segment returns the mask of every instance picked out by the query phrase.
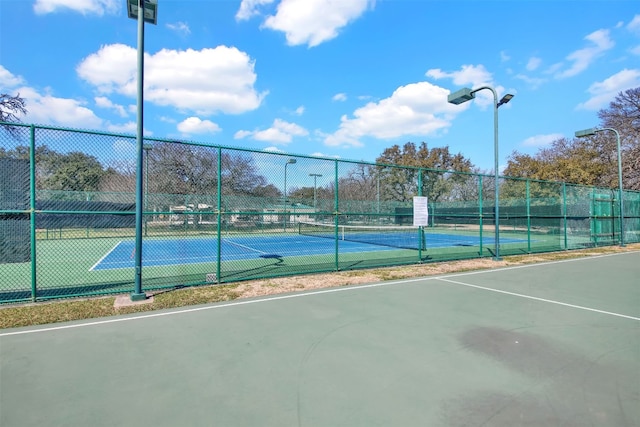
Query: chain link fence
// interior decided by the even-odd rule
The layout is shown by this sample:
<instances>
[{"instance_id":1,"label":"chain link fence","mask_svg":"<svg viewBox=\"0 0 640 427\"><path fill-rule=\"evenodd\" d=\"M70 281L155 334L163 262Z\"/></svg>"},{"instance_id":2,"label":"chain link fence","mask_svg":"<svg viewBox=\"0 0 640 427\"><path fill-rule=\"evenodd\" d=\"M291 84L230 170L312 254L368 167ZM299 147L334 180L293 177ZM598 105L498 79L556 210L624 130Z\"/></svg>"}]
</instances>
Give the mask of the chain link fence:
<instances>
[{"instance_id":1,"label":"chain link fence","mask_svg":"<svg viewBox=\"0 0 640 427\"><path fill-rule=\"evenodd\" d=\"M0 302L34 301L55 298L132 292L135 278L136 180L138 171L143 176L142 263L142 291L167 288L354 269L495 256L495 182L493 176L339 160L149 138L144 141L142 170L136 171L136 140L134 136L27 125L0 126ZM624 191L622 216L617 190L552 182L500 177L499 254L503 255L523 254L590 247L640 241L640 192ZM413 227L413 201L416 196L428 196L429 225Z\"/></svg>"}]
</instances>

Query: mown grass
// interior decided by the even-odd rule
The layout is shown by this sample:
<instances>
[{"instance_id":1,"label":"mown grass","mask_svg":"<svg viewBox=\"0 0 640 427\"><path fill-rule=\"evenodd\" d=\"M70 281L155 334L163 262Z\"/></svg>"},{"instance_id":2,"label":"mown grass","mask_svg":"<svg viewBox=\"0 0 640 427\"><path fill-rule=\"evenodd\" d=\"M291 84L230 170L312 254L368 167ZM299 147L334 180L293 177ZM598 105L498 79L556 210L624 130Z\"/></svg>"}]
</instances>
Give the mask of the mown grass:
<instances>
[{"instance_id":1,"label":"mown grass","mask_svg":"<svg viewBox=\"0 0 640 427\"><path fill-rule=\"evenodd\" d=\"M204 304L229 301L244 297L248 288L252 289L251 296L326 287L351 285L368 282L396 280L437 274L468 271L513 265L552 261L619 252L640 250L640 242L621 248L616 246L590 249L586 250L510 256L504 258L503 262L495 263L488 259L423 264L412 266L404 266L340 272L305 276L291 287L291 278L286 277L252 282L242 282L224 285L194 287L163 291L153 294L153 302L149 303L119 307L115 307L115 297L104 297L85 299L63 300L17 305L7 305L0 307L0 329L82 320Z\"/></svg>"}]
</instances>

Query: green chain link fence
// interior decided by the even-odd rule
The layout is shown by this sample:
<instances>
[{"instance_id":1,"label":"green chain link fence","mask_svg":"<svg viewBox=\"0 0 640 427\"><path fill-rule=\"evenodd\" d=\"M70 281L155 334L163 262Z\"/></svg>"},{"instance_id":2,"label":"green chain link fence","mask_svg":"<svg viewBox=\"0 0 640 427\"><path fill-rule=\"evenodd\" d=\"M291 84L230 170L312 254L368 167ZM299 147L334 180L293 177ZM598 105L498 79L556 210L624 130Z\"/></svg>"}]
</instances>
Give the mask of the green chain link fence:
<instances>
[{"instance_id":1,"label":"green chain link fence","mask_svg":"<svg viewBox=\"0 0 640 427\"><path fill-rule=\"evenodd\" d=\"M143 151L143 291L184 286L364 268L495 256L494 176L470 174L205 145L191 142L146 138ZM0 131L0 303L131 292L134 288L136 145L134 136L28 125L4 124ZM500 254L507 255L567 250L621 243L618 190L550 182L500 177ZM640 192L624 191L624 242L640 242ZM413 227L413 197L426 196L429 201L429 224L424 227Z\"/></svg>"}]
</instances>

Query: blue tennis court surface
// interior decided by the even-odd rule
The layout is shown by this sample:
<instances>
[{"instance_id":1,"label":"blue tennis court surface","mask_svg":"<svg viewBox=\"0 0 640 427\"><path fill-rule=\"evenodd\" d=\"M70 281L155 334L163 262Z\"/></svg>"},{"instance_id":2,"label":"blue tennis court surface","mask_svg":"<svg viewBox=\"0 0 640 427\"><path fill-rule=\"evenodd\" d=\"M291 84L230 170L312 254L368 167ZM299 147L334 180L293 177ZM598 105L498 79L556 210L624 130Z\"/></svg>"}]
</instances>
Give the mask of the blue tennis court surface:
<instances>
[{"instance_id":1,"label":"blue tennis court surface","mask_svg":"<svg viewBox=\"0 0 640 427\"><path fill-rule=\"evenodd\" d=\"M282 258L292 256L323 255L335 253L335 240L331 239L299 235L282 236L223 237L220 243L221 261L232 261L262 258ZM145 240L143 244L143 266L159 266L218 262L218 238L206 238ZM135 240L125 240L119 242L89 270L108 270L134 267L135 247ZM425 236L426 249L457 246L480 246L479 237L435 233ZM382 241L378 244L356 242L338 239L339 253L351 253L381 251L392 251L400 249L391 241ZM500 238L501 243L527 242L522 239ZM495 242L493 238L483 238L483 245L491 245ZM412 237L417 248L418 235Z\"/></svg>"}]
</instances>

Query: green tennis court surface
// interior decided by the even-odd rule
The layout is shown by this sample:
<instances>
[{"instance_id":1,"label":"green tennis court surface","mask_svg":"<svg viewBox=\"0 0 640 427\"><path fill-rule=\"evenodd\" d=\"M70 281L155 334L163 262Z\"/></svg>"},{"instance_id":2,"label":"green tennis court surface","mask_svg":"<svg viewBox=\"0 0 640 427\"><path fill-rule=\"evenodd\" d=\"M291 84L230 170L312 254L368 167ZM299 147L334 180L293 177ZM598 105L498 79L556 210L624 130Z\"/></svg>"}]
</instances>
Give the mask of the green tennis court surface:
<instances>
[{"instance_id":1,"label":"green tennis court surface","mask_svg":"<svg viewBox=\"0 0 640 427\"><path fill-rule=\"evenodd\" d=\"M640 251L559 262L389 282L187 308L127 317L0 331L0 426L11 426L375 426L640 426L640 290L637 279Z\"/></svg>"}]
</instances>

